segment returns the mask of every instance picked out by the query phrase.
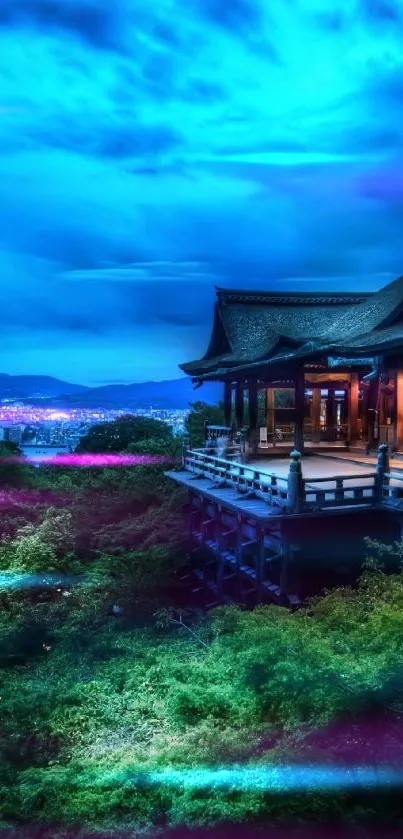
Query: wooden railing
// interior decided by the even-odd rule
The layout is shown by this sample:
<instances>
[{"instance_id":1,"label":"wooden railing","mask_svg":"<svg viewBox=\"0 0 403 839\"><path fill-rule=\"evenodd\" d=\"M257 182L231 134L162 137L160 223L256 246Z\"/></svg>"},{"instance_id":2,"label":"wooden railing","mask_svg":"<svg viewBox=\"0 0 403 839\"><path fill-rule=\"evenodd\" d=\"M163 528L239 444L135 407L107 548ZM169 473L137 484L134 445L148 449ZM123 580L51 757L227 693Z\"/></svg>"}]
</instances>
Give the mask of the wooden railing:
<instances>
[{"instance_id":1,"label":"wooden railing","mask_svg":"<svg viewBox=\"0 0 403 839\"><path fill-rule=\"evenodd\" d=\"M377 503L378 493L377 476L376 472L368 474L342 475L330 476L311 480L303 479L303 506L304 510L324 509L330 507L363 504L371 505ZM366 482L357 486L353 484L358 481Z\"/></svg>"},{"instance_id":2,"label":"wooden railing","mask_svg":"<svg viewBox=\"0 0 403 839\"><path fill-rule=\"evenodd\" d=\"M287 478L263 472L252 467L207 454L202 450L188 450L184 457L184 468L198 477L210 478L216 486L235 488L241 494L252 494L256 497L262 499L272 506L283 508L287 507L287 493L288 483Z\"/></svg>"},{"instance_id":3,"label":"wooden railing","mask_svg":"<svg viewBox=\"0 0 403 839\"><path fill-rule=\"evenodd\" d=\"M399 475L396 471L395 473L385 472L382 487L382 503L384 506L403 509L403 475Z\"/></svg>"},{"instance_id":4,"label":"wooden railing","mask_svg":"<svg viewBox=\"0 0 403 839\"><path fill-rule=\"evenodd\" d=\"M187 449L183 456L183 468L198 478L210 479L212 487L229 488L235 489L239 494L264 500L270 506L281 509L285 513L306 513L341 507L358 507L385 506L403 509L403 476L396 472L390 473L387 446L382 445L379 450L377 468L374 472L349 475L331 475L319 478L305 479L302 474L300 453L292 451L289 473L286 477L267 472L207 453L204 449L195 450Z\"/></svg>"}]
</instances>

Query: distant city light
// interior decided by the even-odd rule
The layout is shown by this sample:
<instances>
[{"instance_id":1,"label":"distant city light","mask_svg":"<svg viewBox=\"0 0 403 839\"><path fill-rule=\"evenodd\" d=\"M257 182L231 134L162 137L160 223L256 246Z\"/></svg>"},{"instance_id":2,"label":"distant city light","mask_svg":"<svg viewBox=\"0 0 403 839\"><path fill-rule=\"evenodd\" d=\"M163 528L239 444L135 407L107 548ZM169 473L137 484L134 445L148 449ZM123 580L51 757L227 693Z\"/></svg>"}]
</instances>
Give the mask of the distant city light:
<instances>
[{"instance_id":1,"label":"distant city light","mask_svg":"<svg viewBox=\"0 0 403 839\"><path fill-rule=\"evenodd\" d=\"M28 461L36 465L46 461L47 457L74 452L80 441L95 424L112 422L119 419L124 415L156 419L168 425L175 436L182 434L189 409L166 409L123 407L125 408L75 407L60 409L54 406L37 405L27 405L17 400L6 402L3 398L0 402L0 441L16 443Z\"/></svg>"},{"instance_id":2,"label":"distant city light","mask_svg":"<svg viewBox=\"0 0 403 839\"><path fill-rule=\"evenodd\" d=\"M52 420L57 420L68 419L70 418L69 414L65 412L60 412L54 411L50 413L49 414L49 419Z\"/></svg>"}]
</instances>

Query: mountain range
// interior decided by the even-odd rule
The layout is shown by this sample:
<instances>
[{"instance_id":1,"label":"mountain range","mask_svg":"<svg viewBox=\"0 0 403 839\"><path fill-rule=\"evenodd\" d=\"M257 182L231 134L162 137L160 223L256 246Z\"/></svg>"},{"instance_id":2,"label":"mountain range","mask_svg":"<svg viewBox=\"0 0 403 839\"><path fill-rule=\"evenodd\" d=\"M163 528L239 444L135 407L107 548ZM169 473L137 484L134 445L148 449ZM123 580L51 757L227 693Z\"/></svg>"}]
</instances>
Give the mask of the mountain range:
<instances>
[{"instance_id":1,"label":"mountain range","mask_svg":"<svg viewBox=\"0 0 403 839\"><path fill-rule=\"evenodd\" d=\"M98 387L90 387L66 382L52 377L31 375L17 376L0 374L0 399L21 399L31 403L70 407L88 407L121 408L129 407L167 409L184 409L188 407L189 402L200 401L214 404L222 399L222 384L209 381L196 391L189 377L158 382L152 381L128 384L111 384Z\"/></svg>"}]
</instances>

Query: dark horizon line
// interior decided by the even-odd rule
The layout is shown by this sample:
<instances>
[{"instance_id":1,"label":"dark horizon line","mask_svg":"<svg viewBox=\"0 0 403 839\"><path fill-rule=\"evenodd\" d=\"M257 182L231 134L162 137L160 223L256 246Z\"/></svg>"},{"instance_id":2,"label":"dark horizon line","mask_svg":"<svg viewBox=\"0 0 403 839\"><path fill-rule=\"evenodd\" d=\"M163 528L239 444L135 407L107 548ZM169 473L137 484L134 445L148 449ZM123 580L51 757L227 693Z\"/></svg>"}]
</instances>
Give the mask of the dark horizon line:
<instances>
[{"instance_id":1,"label":"dark horizon line","mask_svg":"<svg viewBox=\"0 0 403 839\"><path fill-rule=\"evenodd\" d=\"M114 380L110 380L105 382L99 381L98 384L83 384L61 378L47 374L33 373L23 373L13 374L5 373L0 371L0 377L5 376L12 379L25 378L36 379L34 378L48 379L52 381L60 382L67 385L79 386L85 388L92 389L96 389L100 387L105 387L111 385L117 385L128 386L136 384L158 384L166 382L175 382L189 379L189 377L185 375L180 375L174 378L156 379L147 379L139 381L127 380L128 381Z\"/></svg>"}]
</instances>

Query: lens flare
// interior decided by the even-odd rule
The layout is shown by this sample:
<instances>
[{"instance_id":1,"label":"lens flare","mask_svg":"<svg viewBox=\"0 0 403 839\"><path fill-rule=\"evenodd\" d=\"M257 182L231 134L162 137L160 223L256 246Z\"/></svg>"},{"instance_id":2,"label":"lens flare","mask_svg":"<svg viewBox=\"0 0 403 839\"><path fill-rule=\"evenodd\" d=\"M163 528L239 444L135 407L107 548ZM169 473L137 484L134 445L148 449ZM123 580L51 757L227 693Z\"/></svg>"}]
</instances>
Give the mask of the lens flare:
<instances>
[{"instance_id":1,"label":"lens flare","mask_svg":"<svg viewBox=\"0 0 403 839\"><path fill-rule=\"evenodd\" d=\"M152 783L199 789L207 788L230 789L259 792L288 793L298 792L348 790L355 789L368 790L393 788L403 786L403 772L384 767L368 766L342 767L296 766L257 767L178 770L169 769L149 774L148 780Z\"/></svg>"},{"instance_id":2,"label":"lens flare","mask_svg":"<svg viewBox=\"0 0 403 839\"><path fill-rule=\"evenodd\" d=\"M170 463L175 463L175 458L164 456L144 455L87 453L83 454L75 453L67 453L69 454L48 455L44 454L32 455L28 461L23 457L17 456L6 457L2 458L2 462L22 463L35 465L44 464L48 464L53 466L72 467L102 467L137 466Z\"/></svg>"},{"instance_id":3,"label":"lens flare","mask_svg":"<svg viewBox=\"0 0 403 839\"><path fill-rule=\"evenodd\" d=\"M62 575L55 573L44 573L30 574L21 572L5 571L0 571L0 590L22 590L31 588L46 587L48 586L53 588L59 586L61 591L67 586L73 585L83 581L83 577L67 575Z\"/></svg>"},{"instance_id":4,"label":"lens flare","mask_svg":"<svg viewBox=\"0 0 403 839\"><path fill-rule=\"evenodd\" d=\"M232 767L189 769L168 769L151 772L127 769L97 772L92 770L83 772L80 780L83 785L110 788L114 786L134 787L148 785L173 786L197 790L207 789L239 791L256 793L291 794L318 792L345 792L353 790L359 792L384 792L403 787L403 771L383 766L364 766L360 765L349 767L335 766L289 765L285 766Z\"/></svg>"}]
</instances>

